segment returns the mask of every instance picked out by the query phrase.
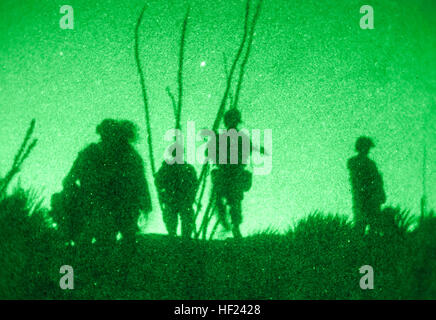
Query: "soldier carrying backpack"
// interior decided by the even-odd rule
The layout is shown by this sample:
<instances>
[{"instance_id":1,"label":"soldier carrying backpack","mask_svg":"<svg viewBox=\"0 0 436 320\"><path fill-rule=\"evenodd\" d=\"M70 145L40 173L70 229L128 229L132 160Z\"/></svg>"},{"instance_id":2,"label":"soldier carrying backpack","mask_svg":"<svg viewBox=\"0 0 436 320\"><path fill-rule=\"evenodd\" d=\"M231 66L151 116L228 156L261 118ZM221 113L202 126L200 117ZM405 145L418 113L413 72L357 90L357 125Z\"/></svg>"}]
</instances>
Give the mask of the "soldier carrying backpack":
<instances>
[{"instance_id":1,"label":"soldier carrying backpack","mask_svg":"<svg viewBox=\"0 0 436 320\"><path fill-rule=\"evenodd\" d=\"M196 171L192 165L184 162L180 163L175 161L175 155L173 154L173 159L163 161L161 167L155 177L155 182L163 208L163 220L169 235L172 236L177 236L178 219L181 218L182 237L186 238L190 238L194 227L194 217L193 204L195 200L196 191L198 183Z\"/></svg>"},{"instance_id":2,"label":"soldier carrying backpack","mask_svg":"<svg viewBox=\"0 0 436 320\"><path fill-rule=\"evenodd\" d=\"M252 143L249 137L240 131L238 127L241 122L241 113L236 109L231 109L224 114L224 122L227 132L222 133L217 136L215 148L216 152L214 155L207 154L207 157L212 160L216 168L212 170L211 175L213 187L213 194L215 198L220 222L226 229L230 229L227 219L227 209L231 217L232 231L234 238L241 238L240 225L242 222L242 201L244 197L244 193L251 189L252 181L252 173L245 169L249 157L253 150L258 151L262 154L266 154L263 147L257 149Z\"/></svg>"}]
</instances>

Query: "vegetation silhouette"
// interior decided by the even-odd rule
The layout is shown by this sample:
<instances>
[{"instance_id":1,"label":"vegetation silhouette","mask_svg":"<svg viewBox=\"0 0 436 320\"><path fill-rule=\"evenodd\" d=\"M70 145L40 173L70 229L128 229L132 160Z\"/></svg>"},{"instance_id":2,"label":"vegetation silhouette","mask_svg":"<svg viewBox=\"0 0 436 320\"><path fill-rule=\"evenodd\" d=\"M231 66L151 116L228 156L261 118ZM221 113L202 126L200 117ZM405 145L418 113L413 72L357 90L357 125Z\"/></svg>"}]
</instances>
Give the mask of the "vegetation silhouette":
<instances>
[{"instance_id":1,"label":"vegetation silhouette","mask_svg":"<svg viewBox=\"0 0 436 320\"><path fill-rule=\"evenodd\" d=\"M32 120L28 128L25 136L21 144L19 149L16 154L12 165L10 169L4 178L0 178L0 199L5 194L10 183L13 179L19 172L24 161L27 159L37 143L37 139L33 139L32 138L37 120L33 119Z\"/></svg>"},{"instance_id":2,"label":"vegetation silhouette","mask_svg":"<svg viewBox=\"0 0 436 320\"><path fill-rule=\"evenodd\" d=\"M120 260L126 259L120 244L111 248L111 255L104 255L104 264L100 264L95 242L79 255L65 241L60 228L54 226L49 212L40 206L37 193L24 191L17 187L0 202L0 299L166 299L436 299L436 215L431 211L421 222L403 218L407 213L395 208L388 208L391 224L385 224L384 234L369 233L362 236L345 217L316 212L301 220L284 235L269 231L243 238L237 241L185 241L158 235L142 235L138 237L136 254L129 261L129 275L127 279L116 268ZM376 285L374 290L361 290L359 286L359 267L370 264L376 272ZM73 265L75 274L75 290L61 290L59 286L59 267L66 264Z\"/></svg>"}]
</instances>

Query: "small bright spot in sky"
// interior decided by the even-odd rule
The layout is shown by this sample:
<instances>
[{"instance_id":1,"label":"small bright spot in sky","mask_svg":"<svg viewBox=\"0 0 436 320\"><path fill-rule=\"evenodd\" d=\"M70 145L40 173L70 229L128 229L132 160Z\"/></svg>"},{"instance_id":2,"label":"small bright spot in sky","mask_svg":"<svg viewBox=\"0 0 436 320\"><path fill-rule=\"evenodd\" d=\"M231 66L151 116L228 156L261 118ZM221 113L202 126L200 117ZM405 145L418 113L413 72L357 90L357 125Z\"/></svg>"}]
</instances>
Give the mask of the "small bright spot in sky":
<instances>
[{"instance_id":1,"label":"small bright spot in sky","mask_svg":"<svg viewBox=\"0 0 436 320\"><path fill-rule=\"evenodd\" d=\"M63 52L62 51L59 53L61 57L62 55L63 57Z\"/></svg>"},{"instance_id":2,"label":"small bright spot in sky","mask_svg":"<svg viewBox=\"0 0 436 320\"><path fill-rule=\"evenodd\" d=\"M202 67L204 67L206 64L205 60L204 62L203 60L200 65Z\"/></svg>"}]
</instances>

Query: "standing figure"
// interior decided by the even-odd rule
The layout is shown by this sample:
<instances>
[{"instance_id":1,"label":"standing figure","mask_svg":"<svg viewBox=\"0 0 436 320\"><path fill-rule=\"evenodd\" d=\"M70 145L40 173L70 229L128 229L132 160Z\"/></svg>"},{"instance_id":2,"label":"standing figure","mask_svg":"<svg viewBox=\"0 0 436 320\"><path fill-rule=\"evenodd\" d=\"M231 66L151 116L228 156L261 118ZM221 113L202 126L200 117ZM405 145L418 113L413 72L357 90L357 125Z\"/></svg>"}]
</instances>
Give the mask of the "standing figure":
<instances>
[{"instance_id":1,"label":"standing figure","mask_svg":"<svg viewBox=\"0 0 436 320\"><path fill-rule=\"evenodd\" d=\"M92 238L96 238L97 244L110 245L116 241L116 234L121 231L122 237L123 252L127 255L132 255L135 248L138 217L141 211L148 214L152 209L150 196L144 170L143 160L132 145L137 140L137 128L131 121L106 119L97 126L96 131L101 136L101 142L93 143L80 152L70 171L64 180L63 185L66 198L77 199L81 207L80 212L85 216L83 235L84 241L89 242ZM71 192L75 196L68 196Z\"/></svg>"},{"instance_id":2,"label":"standing figure","mask_svg":"<svg viewBox=\"0 0 436 320\"><path fill-rule=\"evenodd\" d=\"M180 163L176 161L173 153L173 161L168 161L164 160L161 167L155 177L155 182L163 207L163 220L169 235L172 236L177 236L177 231L179 215L181 219L182 238L190 238L194 227L194 216L193 205L195 198L198 181L196 172L193 166L184 162ZM171 164L167 162L172 162Z\"/></svg>"},{"instance_id":3,"label":"standing figure","mask_svg":"<svg viewBox=\"0 0 436 320\"><path fill-rule=\"evenodd\" d=\"M357 139L355 147L358 154L348 160L347 165L350 175L351 186L355 226L360 234L364 235L368 224L373 230L377 225L381 212L381 205L387 200L383 186L383 180L374 161L368 158L368 154L371 148L375 146L373 142L370 138L362 136Z\"/></svg>"},{"instance_id":4,"label":"standing figure","mask_svg":"<svg viewBox=\"0 0 436 320\"><path fill-rule=\"evenodd\" d=\"M224 122L227 132L219 134L215 142L215 154L211 155L208 148L207 156L217 166L211 173L213 188L213 195L215 199L220 221L224 228L229 229L230 227L227 222L227 209L231 218L233 236L236 238L241 238L240 226L242 222L242 201L244 197L244 193L250 189L252 184L252 173L245 169L249 157L254 149L264 155L265 151L263 147L257 148L253 145L249 137L239 130L238 127L241 122L241 113L236 109L231 109L224 114Z\"/></svg>"}]
</instances>

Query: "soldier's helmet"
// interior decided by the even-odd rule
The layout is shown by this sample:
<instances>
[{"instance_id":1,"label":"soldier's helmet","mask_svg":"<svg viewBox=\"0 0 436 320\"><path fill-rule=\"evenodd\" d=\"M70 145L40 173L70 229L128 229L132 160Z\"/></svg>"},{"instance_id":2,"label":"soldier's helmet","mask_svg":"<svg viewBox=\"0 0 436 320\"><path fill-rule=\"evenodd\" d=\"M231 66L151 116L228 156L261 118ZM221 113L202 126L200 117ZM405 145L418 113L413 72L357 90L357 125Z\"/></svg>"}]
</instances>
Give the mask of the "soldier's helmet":
<instances>
[{"instance_id":1,"label":"soldier's helmet","mask_svg":"<svg viewBox=\"0 0 436 320\"><path fill-rule=\"evenodd\" d=\"M240 111L234 108L229 110L224 114L224 123L226 127L231 127L229 128L235 127L242 122L241 115Z\"/></svg>"},{"instance_id":2,"label":"soldier's helmet","mask_svg":"<svg viewBox=\"0 0 436 320\"><path fill-rule=\"evenodd\" d=\"M137 141L137 127L133 122L126 120L105 119L97 126L96 131L101 137L105 141L120 141L124 142L133 143Z\"/></svg>"},{"instance_id":3,"label":"soldier's helmet","mask_svg":"<svg viewBox=\"0 0 436 320\"><path fill-rule=\"evenodd\" d=\"M366 153L373 147L375 147L375 145L371 138L365 136L361 136L356 140L355 147L356 151L360 153Z\"/></svg>"}]
</instances>

